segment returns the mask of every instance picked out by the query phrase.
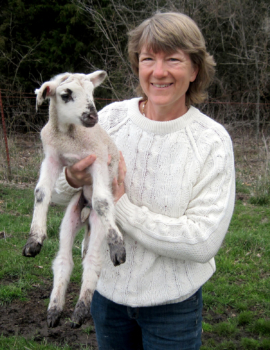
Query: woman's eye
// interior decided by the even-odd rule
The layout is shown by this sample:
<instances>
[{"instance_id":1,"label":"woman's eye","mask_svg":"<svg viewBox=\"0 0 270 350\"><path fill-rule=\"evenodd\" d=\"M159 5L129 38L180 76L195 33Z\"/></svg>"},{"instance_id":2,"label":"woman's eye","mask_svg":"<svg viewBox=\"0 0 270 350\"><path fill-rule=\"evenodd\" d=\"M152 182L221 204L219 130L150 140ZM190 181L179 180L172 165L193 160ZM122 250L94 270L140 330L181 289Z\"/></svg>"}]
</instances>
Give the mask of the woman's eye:
<instances>
[{"instance_id":1,"label":"woman's eye","mask_svg":"<svg viewBox=\"0 0 270 350\"><path fill-rule=\"evenodd\" d=\"M140 62L149 61L153 60L152 59L151 57L141 57L140 60Z\"/></svg>"}]
</instances>

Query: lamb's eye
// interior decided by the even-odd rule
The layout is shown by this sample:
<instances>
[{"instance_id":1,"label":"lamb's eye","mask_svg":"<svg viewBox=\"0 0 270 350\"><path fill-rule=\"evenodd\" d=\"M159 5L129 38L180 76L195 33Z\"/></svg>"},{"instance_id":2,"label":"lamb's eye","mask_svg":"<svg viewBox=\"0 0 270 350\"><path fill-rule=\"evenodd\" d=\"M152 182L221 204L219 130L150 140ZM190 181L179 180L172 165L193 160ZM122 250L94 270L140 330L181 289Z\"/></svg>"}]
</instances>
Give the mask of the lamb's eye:
<instances>
[{"instance_id":1,"label":"lamb's eye","mask_svg":"<svg viewBox=\"0 0 270 350\"><path fill-rule=\"evenodd\" d=\"M61 95L62 100L66 103L70 101L73 101L72 95L72 91L70 89L66 89Z\"/></svg>"},{"instance_id":2,"label":"lamb's eye","mask_svg":"<svg viewBox=\"0 0 270 350\"><path fill-rule=\"evenodd\" d=\"M61 97L64 102L68 102L70 99L70 95L68 94L62 94Z\"/></svg>"}]
</instances>

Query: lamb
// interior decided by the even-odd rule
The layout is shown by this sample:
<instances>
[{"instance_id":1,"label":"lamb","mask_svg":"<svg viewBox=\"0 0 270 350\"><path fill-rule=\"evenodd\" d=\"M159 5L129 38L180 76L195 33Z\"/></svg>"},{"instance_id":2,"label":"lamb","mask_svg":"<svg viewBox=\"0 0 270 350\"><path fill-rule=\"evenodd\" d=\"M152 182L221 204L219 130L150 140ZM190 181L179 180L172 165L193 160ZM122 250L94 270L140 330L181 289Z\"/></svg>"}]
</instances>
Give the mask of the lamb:
<instances>
[{"instance_id":1,"label":"lamb","mask_svg":"<svg viewBox=\"0 0 270 350\"><path fill-rule=\"evenodd\" d=\"M35 91L37 107L42 104L45 99L50 98L49 115L49 120L41 132L41 137L45 155L41 168L39 180L34 192L35 198L34 212L29 237L23 249L23 255L27 257L34 257L39 253L46 236L46 218L53 188L58 177L64 166L71 165L90 154L96 154L97 158L89 170L93 180L93 186L84 186L82 191L74 195L66 210L60 229L60 247L57 255L53 263L54 282L47 314L48 327L55 327L59 322L64 303L67 286L69 281L73 266L72 247L76 233L85 225L85 237L83 241L83 274L80 295L73 314L71 327L75 328L81 325L89 313L91 300L99 277L104 256L103 242L106 237L110 252L110 258L115 266L125 262L126 253L122 236L114 221L114 206L111 185L118 172L119 152L108 134L97 124L98 117L93 98L94 88L101 84L107 75L105 71L97 71L88 75L64 73L45 83ZM108 158L110 154L111 160L108 166Z\"/></svg>"}]
</instances>

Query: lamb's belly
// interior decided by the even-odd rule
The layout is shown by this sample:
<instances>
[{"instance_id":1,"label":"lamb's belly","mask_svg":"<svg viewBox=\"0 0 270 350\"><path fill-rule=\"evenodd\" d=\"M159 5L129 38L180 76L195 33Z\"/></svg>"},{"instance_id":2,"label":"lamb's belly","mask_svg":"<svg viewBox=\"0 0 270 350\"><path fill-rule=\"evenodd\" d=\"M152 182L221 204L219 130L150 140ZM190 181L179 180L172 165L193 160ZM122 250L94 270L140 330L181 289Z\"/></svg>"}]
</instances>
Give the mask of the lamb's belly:
<instances>
[{"instance_id":1,"label":"lamb's belly","mask_svg":"<svg viewBox=\"0 0 270 350\"><path fill-rule=\"evenodd\" d=\"M63 166L70 166L74 164L84 158L88 156L89 154L86 153L80 154L69 153L65 153L60 155L61 163L62 161Z\"/></svg>"}]
</instances>

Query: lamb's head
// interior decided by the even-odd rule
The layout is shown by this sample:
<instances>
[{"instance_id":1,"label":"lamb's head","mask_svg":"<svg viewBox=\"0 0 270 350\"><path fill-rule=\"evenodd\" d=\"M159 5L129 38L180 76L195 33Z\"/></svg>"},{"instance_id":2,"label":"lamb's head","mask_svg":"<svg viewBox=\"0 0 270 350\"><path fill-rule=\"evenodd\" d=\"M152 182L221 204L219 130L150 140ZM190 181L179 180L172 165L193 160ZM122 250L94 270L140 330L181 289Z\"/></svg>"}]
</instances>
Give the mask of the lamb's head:
<instances>
[{"instance_id":1,"label":"lamb's head","mask_svg":"<svg viewBox=\"0 0 270 350\"><path fill-rule=\"evenodd\" d=\"M98 86L103 82L107 75L106 71L97 71L90 74L77 74L65 73L57 76L50 81L46 82L38 89L35 92L37 96L36 101L37 107L42 104L45 99L49 98L54 105L57 113L58 123L60 125L69 124L82 125L86 127L92 127L97 123L98 118L93 96L94 88Z\"/></svg>"}]
</instances>

